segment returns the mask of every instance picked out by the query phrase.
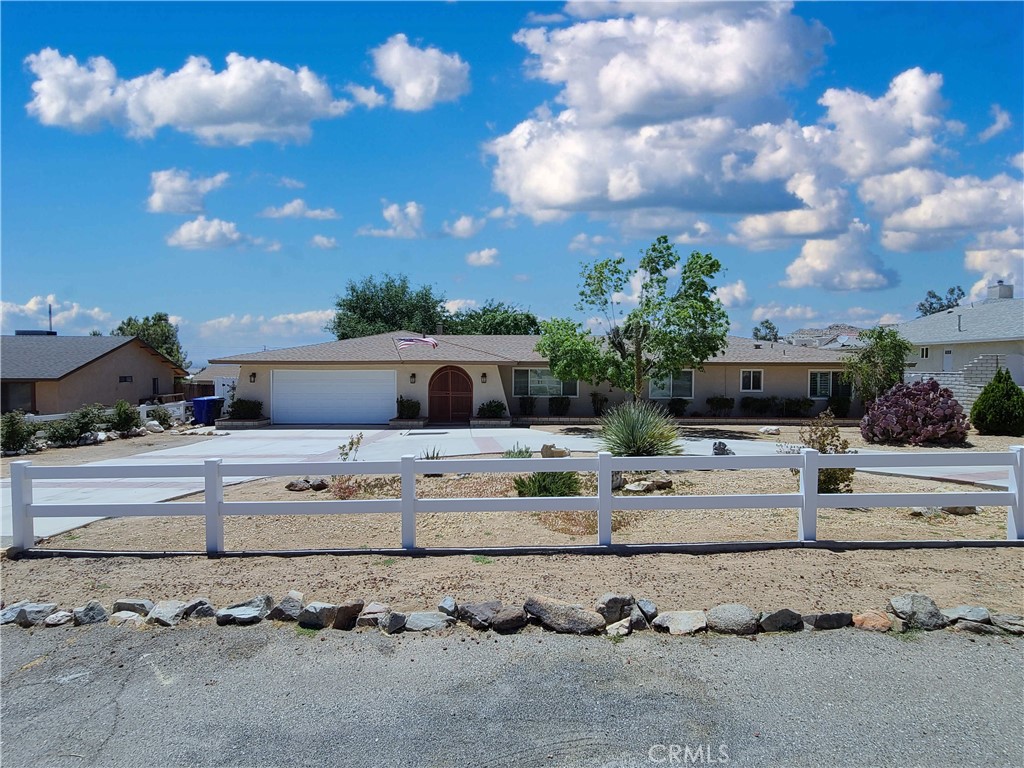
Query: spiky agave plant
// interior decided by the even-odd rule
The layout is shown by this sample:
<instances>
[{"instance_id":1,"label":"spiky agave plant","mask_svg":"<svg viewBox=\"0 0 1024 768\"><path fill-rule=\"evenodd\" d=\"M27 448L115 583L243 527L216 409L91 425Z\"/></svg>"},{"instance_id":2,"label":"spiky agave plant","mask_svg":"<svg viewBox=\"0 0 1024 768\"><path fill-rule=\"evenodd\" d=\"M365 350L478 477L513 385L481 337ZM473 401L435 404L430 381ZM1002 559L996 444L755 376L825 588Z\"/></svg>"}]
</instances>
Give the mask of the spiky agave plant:
<instances>
[{"instance_id":1,"label":"spiky agave plant","mask_svg":"<svg viewBox=\"0 0 1024 768\"><path fill-rule=\"evenodd\" d=\"M677 443L678 434L675 424L663 407L649 401L639 400L625 402L611 409L602 419L599 441L603 449L617 456L644 456L679 455L684 451Z\"/></svg>"}]
</instances>

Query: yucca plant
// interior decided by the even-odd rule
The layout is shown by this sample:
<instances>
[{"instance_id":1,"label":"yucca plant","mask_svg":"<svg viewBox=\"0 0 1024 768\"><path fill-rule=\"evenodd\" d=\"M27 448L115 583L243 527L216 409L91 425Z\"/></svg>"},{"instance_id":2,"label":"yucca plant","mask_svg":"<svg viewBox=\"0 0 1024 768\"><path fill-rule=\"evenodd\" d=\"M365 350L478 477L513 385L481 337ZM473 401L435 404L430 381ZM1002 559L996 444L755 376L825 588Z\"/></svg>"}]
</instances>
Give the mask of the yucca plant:
<instances>
[{"instance_id":1,"label":"yucca plant","mask_svg":"<svg viewBox=\"0 0 1024 768\"><path fill-rule=\"evenodd\" d=\"M519 497L552 497L575 496L580 495L580 478L575 472L536 472L524 477L517 477L512 480Z\"/></svg>"},{"instance_id":2,"label":"yucca plant","mask_svg":"<svg viewBox=\"0 0 1024 768\"><path fill-rule=\"evenodd\" d=\"M603 449L617 456L645 456L678 455L683 451L677 443L678 434L675 424L663 407L649 401L639 400L625 402L610 410L602 419L599 441Z\"/></svg>"},{"instance_id":3,"label":"yucca plant","mask_svg":"<svg viewBox=\"0 0 1024 768\"><path fill-rule=\"evenodd\" d=\"M513 447L504 451L502 455L503 458L531 458L533 454L532 449L528 446L520 446L517 442Z\"/></svg>"}]
</instances>

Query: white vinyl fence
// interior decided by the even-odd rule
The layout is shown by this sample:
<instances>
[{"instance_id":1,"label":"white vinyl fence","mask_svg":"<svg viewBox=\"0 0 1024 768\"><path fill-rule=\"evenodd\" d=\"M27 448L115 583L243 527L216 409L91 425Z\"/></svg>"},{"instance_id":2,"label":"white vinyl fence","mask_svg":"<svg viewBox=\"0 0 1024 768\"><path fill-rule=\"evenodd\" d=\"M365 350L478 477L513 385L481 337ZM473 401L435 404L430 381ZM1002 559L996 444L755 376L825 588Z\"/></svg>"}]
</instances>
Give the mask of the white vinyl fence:
<instances>
[{"instance_id":1,"label":"white vinyl fence","mask_svg":"<svg viewBox=\"0 0 1024 768\"><path fill-rule=\"evenodd\" d=\"M191 421L192 413L192 403L185 401L176 401L161 405L141 405L137 407L144 425L149 419L149 413L158 408L163 408L167 410L180 422L187 423ZM30 423L43 423L57 421L69 417L68 413L42 415L26 414L25 419ZM104 416L113 415L113 409L109 408L103 411Z\"/></svg>"},{"instance_id":2,"label":"white vinyl fence","mask_svg":"<svg viewBox=\"0 0 1024 768\"><path fill-rule=\"evenodd\" d=\"M396 514L401 516L401 546L408 550L416 548L416 516L425 513L520 512L591 510L598 512L597 545L612 546L612 510L795 509L798 515L798 541L815 541L818 508L933 506L942 505L1007 506L1007 540L1024 541L1024 445L1006 451L989 453L915 452L827 455L805 448L800 455L618 458L603 452L592 458L536 459L455 459L427 460L408 455L397 461L298 463L224 463L219 459L206 459L203 464L160 466L33 466L29 460L11 463L13 545L25 550L34 546L33 519L47 517L201 516L206 518L206 549L209 554L224 553L224 517L232 515ZM934 493L828 494L818 492L818 469L846 467L894 469L920 467L1006 467L1010 486L1006 491L978 490ZM706 495L614 496L612 490L612 472L660 470L703 470L796 469L800 476L798 493ZM520 473L535 471L597 472L597 496L469 498L418 498L416 491L416 475L431 473ZM224 502L224 479L235 477L268 477L353 474L400 475L401 498L374 500ZM204 502L90 504L41 504L33 502L34 481L103 478L203 478Z\"/></svg>"}]
</instances>

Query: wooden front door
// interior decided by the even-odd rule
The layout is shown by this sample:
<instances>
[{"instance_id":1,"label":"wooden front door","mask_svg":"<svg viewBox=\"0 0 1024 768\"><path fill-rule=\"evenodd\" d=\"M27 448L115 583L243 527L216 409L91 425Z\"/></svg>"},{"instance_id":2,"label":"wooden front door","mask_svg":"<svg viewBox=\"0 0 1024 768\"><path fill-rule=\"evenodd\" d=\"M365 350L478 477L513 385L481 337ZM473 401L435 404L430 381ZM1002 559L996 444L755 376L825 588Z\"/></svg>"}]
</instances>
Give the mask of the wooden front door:
<instances>
[{"instance_id":1,"label":"wooden front door","mask_svg":"<svg viewBox=\"0 0 1024 768\"><path fill-rule=\"evenodd\" d=\"M430 379L428 390L429 421L436 423L468 423L472 415L473 396L471 379L465 371L455 366L446 366L437 370Z\"/></svg>"}]
</instances>

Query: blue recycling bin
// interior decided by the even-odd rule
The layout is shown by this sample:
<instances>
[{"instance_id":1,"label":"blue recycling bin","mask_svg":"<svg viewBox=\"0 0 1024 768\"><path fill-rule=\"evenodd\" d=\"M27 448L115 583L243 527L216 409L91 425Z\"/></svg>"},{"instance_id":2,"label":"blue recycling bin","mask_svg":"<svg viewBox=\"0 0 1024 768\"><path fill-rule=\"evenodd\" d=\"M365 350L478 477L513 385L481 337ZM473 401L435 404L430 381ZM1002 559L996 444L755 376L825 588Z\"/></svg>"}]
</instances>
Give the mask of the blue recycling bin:
<instances>
[{"instance_id":1,"label":"blue recycling bin","mask_svg":"<svg viewBox=\"0 0 1024 768\"><path fill-rule=\"evenodd\" d=\"M219 418L225 399L224 397L208 396L193 399L193 420L198 423L208 426L214 426L216 418Z\"/></svg>"}]
</instances>

